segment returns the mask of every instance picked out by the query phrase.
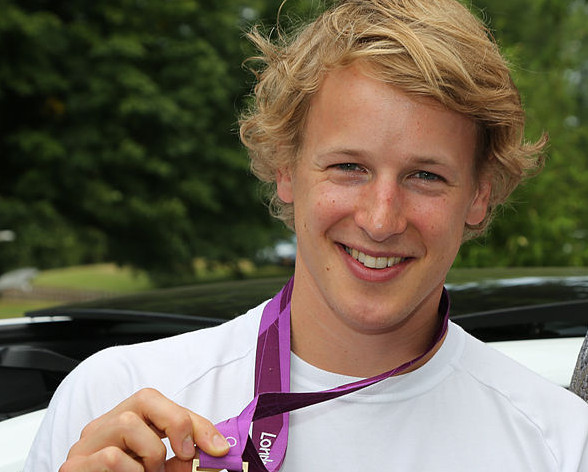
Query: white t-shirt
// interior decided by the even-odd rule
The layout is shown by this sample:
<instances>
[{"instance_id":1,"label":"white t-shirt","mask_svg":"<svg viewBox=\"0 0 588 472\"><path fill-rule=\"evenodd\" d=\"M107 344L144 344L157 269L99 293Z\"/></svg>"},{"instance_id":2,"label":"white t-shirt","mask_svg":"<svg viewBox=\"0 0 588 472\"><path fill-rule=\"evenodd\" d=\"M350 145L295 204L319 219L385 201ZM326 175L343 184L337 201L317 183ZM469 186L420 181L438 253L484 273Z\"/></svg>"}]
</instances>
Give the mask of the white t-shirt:
<instances>
[{"instance_id":1,"label":"white t-shirt","mask_svg":"<svg viewBox=\"0 0 588 472\"><path fill-rule=\"evenodd\" d=\"M289 446L281 472L316 472L347 470L410 472L502 471L565 472L588 471L588 405L574 395L551 383L473 338L451 322L448 334L442 346L430 361L415 371L389 379L355 393L291 413ZM55 472L64 461L68 451L88 422L111 409L134 392L144 387L155 388L174 401L215 422L238 415L252 398L256 340L263 304L245 315L218 327L142 344L107 349L84 362L63 383L54 396L25 467L26 472ZM293 355L291 377L292 391L317 391L346 383L355 379L319 370Z\"/></svg>"}]
</instances>

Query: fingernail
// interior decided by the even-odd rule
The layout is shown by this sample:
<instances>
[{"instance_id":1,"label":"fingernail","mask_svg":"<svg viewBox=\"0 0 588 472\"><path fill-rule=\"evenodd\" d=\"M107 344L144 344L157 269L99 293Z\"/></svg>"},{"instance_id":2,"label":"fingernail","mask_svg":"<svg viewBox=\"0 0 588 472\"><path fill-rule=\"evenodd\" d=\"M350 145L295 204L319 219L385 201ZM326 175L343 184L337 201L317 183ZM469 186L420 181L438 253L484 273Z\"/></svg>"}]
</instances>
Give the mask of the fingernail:
<instances>
[{"instance_id":1,"label":"fingernail","mask_svg":"<svg viewBox=\"0 0 588 472\"><path fill-rule=\"evenodd\" d=\"M221 435L219 434L215 434L212 439L212 443L214 447L220 450L223 450L229 447L228 443L225 438Z\"/></svg>"},{"instance_id":2,"label":"fingernail","mask_svg":"<svg viewBox=\"0 0 588 472\"><path fill-rule=\"evenodd\" d=\"M190 456L194 455L195 451L194 441L192 437L189 435L183 440L182 447L182 451L186 456Z\"/></svg>"}]
</instances>

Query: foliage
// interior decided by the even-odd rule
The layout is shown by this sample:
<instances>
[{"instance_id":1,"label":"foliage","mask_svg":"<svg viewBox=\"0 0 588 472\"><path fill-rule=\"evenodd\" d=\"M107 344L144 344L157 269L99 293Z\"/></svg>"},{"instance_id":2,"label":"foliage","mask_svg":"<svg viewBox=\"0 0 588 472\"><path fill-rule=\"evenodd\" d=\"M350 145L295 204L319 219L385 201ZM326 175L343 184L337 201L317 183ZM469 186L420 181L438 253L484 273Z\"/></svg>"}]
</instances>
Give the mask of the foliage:
<instances>
[{"instance_id":1,"label":"foliage","mask_svg":"<svg viewBox=\"0 0 588 472\"><path fill-rule=\"evenodd\" d=\"M501 46L506 50L513 66L514 78L521 91L528 115L528 139L537 139L544 130L550 135L546 167L540 175L531 179L517 190L496 220L489 234L480 241L474 241L465 245L456 264L461 266L520 265L530 266L585 265L588 261L588 208L585 204L588 199L588 161L586 153L588 138L588 7L584 0L473 0L489 23Z\"/></svg>"},{"instance_id":2,"label":"foliage","mask_svg":"<svg viewBox=\"0 0 588 472\"><path fill-rule=\"evenodd\" d=\"M212 3L202 0L95 0L0 0L0 229L14 230L17 241L0 244L0 272L25 264L46 268L109 260L147 271L160 286L193 279L193 260L198 256L227 263L251 256L282 233L282 227L271 222L259 200L259 188L248 170L248 160L238 141L235 117L254 79L240 64L250 52L242 33L253 23L274 24L281 0L224 0ZM472 0L509 56L528 111L528 137L537 138L545 129L552 137L546 171L517 190L487 236L464 246L456 266L520 265L584 265L588 260L588 165L584 150L588 148L588 8L584 0ZM279 20L287 28L320 9L327 0L287 0Z\"/></svg>"},{"instance_id":3,"label":"foliage","mask_svg":"<svg viewBox=\"0 0 588 472\"><path fill-rule=\"evenodd\" d=\"M238 143L235 114L246 82L242 67L242 7L239 1L206 2L202 0L99 0L91 3L78 0L0 0L0 51L3 59L0 65L0 154L2 161L0 176L0 219L2 227L17 232L16 242L0 245L0 267L4 270L19 265L33 265L43 268L107 260L148 270L156 282L164 284L187 280L193 276L192 261L195 256L206 256L225 261L252 254L270 241L276 231L258 200L256 181L248 173L248 159Z\"/></svg>"}]
</instances>

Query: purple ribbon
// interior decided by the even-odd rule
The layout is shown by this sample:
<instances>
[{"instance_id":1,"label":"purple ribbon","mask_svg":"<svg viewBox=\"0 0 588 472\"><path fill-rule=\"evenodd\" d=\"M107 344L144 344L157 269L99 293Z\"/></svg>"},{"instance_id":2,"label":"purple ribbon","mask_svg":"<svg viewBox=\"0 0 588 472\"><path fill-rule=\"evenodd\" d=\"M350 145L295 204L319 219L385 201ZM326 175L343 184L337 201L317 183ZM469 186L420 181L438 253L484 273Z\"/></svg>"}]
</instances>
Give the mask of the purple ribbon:
<instances>
[{"instance_id":1,"label":"purple ribbon","mask_svg":"<svg viewBox=\"0 0 588 472\"><path fill-rule=\"evenodd\" d=\"M429 354L443 337L447 331L449 316L449 296L444 288L438 311L443 320L441 328L426 351L414 359L394 369L376 376L350 383L328 390L316 392L290 393L290 302L293 285L293 278L284 287L265 307L261 319L257 348L254 398L240 415L217 424L217 428L227 439L231 447L227 455L219 458L200 452L200 463L203 468L224 469L231 471L242 471L242 462L248 462L250 472L273 472L278 471L285 457L288 436L289 412L308 406L330 400L359 390L405 371ZM252 428L252 437L248 436Z\"/></svg>"}]
</instances>

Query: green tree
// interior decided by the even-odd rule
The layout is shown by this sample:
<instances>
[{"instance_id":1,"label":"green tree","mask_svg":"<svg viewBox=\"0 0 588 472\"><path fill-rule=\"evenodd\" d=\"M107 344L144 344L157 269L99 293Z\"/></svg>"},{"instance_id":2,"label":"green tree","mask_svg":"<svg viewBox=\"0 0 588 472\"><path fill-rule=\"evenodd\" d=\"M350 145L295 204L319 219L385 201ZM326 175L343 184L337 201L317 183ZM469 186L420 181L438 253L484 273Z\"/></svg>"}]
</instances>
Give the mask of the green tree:
<instances>
[{"instance_id":1,"label":"green tree","mask_svg":"<svg viewBox=\"0 0 588 472\"><path fill-rule=\"evenodd\" d=\"M80 1L76 0L0 0L0 117L0 227L16 231L17 241L0 247L0 268L26 264L47 267L106 259L148 270L157 282L184 281L192 276L192 259L198 255L226 261L249 255L268 243L279 227L271 223L266 211L259 203L258 186L248 171L248 160L238 141L235 116L247 83L242 67L244 10L240 1L205 2L200 0L115 0Z\"/></svg>"},{"instance_id":2,"label":"green tree","mask_svg":"<svg viewBox=\"0 0 588 472\"><path fill-rule=\"evenodd\" d=\"M240 64L252 52L242 34L253 22L273 26L281 0L225 0L216 3L199 0L98 0L94 2L55 0L0 0L0 229L15 230L17 241L0 244L0 271L20 265L44 267L108 260L145 269L160 283L183 281L192 277L192 259L197 255L228 262L254 253L283 229L271 222L259 200L259 187L248 171L248 160L237 138L236 114L254 79ZM529 115L529 139L548 131L551 138L548 163L542 174L517 190L485 239L466 244L457 263L463 265L579 265L588 262L588 164L585 154L588 143L588 9L585 0L473 0L510 59ZM289 0L283 7L279 22L286 29L325 6L323 0Z\"/></svg>"},{"instance_id":3,"label":"green tree","mask_svg":"<svg viewBox=\"0 0 588 472\"><path fill-rule=\"evenodd\" d=\"M588 141L588 90L586 78L588 71L588 8L584 0L475 0L501 45L507 52L513 66L515 80L521 91L528 115L528 138L535 139L545 130L550 136L546 166L542 173L518 189L496 220L488 236L481 241L474 241L464 247L458 265L582 265L588 263L588 208L585 204L588 197L588 161L586 152Z\"/></svg>"}]
</instances>

